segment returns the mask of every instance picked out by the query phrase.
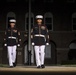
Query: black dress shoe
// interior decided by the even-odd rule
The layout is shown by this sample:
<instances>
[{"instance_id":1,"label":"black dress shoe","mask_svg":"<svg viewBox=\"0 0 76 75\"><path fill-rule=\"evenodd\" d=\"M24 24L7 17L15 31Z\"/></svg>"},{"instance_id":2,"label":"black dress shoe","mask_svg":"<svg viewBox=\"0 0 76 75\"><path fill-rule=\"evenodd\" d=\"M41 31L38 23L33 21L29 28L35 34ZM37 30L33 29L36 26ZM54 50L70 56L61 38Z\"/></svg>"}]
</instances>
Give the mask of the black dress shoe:
<instances>
[{"instance_id":1,"label":"black dress shoe","mask_svg":"<svg viewBox=\"0 0 76 75\"><path fill-rule=\"evenodd\" d=\"M41 68L45 68L45 65L41 65Z\"/></svg>"},{"instance_id":2,"label":"black dress shoe","mask_svg":"<svg viewBox=\"0 0 76 75\"><path fill-rule=\"evenodd\" d=\"M13 68L13 66L8 67L11 68Z\"/></svg>"},{"instance_id":3,"label":"black dress shoe","mask_svg":"<svg viewBox=\"0 0 76 75\"><path fill-rule=\"evenodd\" d=\"M16 63L13 63L13 66L16 67Z\"/></svg>"},{"instance_id":4,"label":"black dress shoe","mask_svg":"<svg viewBox=\"0 0 76 75\"><path fill-rule=\"evenodd\" d=\"M37 66L37 68L41 68L41 66Z\"/></svg>"}]
</instances>

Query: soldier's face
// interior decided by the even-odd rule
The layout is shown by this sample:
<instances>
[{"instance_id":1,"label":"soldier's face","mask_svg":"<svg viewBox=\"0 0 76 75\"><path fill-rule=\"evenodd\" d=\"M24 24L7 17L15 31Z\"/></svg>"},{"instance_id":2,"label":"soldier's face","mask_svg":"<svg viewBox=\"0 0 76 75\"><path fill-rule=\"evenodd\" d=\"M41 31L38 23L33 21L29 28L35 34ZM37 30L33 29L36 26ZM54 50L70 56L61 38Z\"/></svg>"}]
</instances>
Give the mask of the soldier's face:
<instances>
[{"instance_id":1,"label":"soldier's face","mask_svg":"<svg viewBox=\"0 0 76 75\"><path fill-rule=\"evenodd\" d=\"M42 23L42 19L38 19L37 22L38 23Z\"/></svg>"},{"instance_id":2,"label":"soldier's face","mask_svg":"<svg viewBox=\"0 0 76 75\"><path fill-rule=\"evenodd\" d=\"M11 28L13 28L15 25L15 23L10 23Z\"/></svg>"}]
</instances>

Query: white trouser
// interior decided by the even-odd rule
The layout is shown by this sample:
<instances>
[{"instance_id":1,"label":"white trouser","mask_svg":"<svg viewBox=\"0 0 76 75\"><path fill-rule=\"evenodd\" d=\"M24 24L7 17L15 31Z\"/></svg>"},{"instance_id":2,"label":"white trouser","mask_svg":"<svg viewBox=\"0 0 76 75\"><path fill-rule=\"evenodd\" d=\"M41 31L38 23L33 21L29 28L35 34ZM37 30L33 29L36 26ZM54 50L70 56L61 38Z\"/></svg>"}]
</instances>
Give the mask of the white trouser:
<instances>
[{"instance_id":1,"label":"white trouser","mask_svg":"<svg viewBox=\"0 0 76 75\"><path fill-rule=\"evenodd\" d=\"M44 60L45 52L44 53L45 49L45 45L40 45L42 46L34 46L35 50L36 61L36 65L39 66L40 64L40 66L44 64Z\"/></svg>"},{"instance_id":2,"label":"white trouser","mask_svg":"<svg viewBox=\"0 0 76 75\"><path fill-rule=\"evenodd\" d=\"M9 66L13 66L13 63L15 63L16 57L16 50L17 46L16 45L14 46L9 46L7 47L8 51L8 56L9 62Z\"/></svg>"}]
</instances>

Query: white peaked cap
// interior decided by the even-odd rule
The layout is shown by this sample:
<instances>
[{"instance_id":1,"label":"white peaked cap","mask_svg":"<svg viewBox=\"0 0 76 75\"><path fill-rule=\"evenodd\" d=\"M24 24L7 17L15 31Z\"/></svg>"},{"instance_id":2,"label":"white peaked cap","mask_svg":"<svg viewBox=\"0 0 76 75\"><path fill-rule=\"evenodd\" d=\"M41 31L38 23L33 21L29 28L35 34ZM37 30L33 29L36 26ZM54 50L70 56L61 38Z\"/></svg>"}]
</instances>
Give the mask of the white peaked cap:
<instances>
[{"instance_id":1,"label":"white peaked cap","mask_svg":"<svg viewBox=\"0 0 76 75\"><path fill-rule=\"evenodd\" d=\"M39 19L43 19L43 16L42 15L38 15L37 14L36 19L41 18Z\"/></svg>"},{"instance_id":2,"label":"white peaked cap","mask_svg":"<svg viewBox=\"0 0 76 75\"><path fill-rule=\"evenodd\" d=\"M10 22L16 22L16 20L15 19L11 19L11 20L8 21Z\"/></svg>"}]
</instances>

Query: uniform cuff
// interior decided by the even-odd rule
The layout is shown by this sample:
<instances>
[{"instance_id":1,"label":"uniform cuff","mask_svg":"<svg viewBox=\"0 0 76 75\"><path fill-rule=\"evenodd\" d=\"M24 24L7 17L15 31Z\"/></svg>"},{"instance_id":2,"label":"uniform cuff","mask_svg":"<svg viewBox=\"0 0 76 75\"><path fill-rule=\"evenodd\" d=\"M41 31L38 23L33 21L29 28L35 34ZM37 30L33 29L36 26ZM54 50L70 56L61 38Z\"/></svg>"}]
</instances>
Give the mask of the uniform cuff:
<instances>
[{"instance_id":1,"label":"uniform cuff","mask_svg":"<svg viewBox=\"0 0 76 75\"><path fill-rule=\"evenodd\" d=\"M49 43L46 43L46 45L49 45Z\"/></svg>"}]
</instances>

